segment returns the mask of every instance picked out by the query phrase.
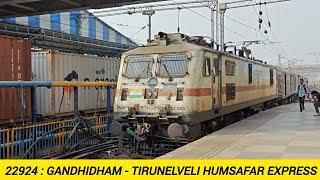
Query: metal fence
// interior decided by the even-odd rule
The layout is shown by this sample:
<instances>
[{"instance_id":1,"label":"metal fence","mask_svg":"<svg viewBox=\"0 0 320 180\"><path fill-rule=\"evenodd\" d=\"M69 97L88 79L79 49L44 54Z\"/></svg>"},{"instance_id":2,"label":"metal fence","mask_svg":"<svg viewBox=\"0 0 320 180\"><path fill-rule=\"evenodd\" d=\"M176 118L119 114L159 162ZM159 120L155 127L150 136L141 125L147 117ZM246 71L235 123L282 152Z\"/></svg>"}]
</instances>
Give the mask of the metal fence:
<instances>
[{"instance_id":1,"label":"metal fence","mask_svg":"<svg viewBox=\"0 0 320 180\"><path fill-rule=\"evenodd\" d=\"M30 125L5 129L0 129L0 159L11 159L34 158L41 158L52 157L66 151L75 149L90 145L98 144L99 140L93 137L102 136L106 136L108 133L108 128L111 122L111 116L107 115L85 118L80 118L67 119L56 121L52 121L32 124Z\"/></svg>"}]
</instances>

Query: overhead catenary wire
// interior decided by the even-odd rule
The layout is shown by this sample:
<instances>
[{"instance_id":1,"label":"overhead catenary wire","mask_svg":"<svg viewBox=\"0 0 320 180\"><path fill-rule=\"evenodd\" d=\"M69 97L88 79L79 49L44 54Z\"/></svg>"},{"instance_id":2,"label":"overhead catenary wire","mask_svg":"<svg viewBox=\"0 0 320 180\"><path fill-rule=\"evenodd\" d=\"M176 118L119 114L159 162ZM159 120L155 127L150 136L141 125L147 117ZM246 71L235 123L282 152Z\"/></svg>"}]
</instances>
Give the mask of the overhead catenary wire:
<instances>
[{"instance_id":1,"label":"overhead catenary wire","mask_svg":"<svg viewBox=\"0 0 320 180\"><path fill-rule=\"evenodd\" d=\"M270 24L269 29L271 33L272 36L274 37L275 41L278 41L278 39L273 30L270 23L268 25ZM286 50L285 51L285 47L284 49L280 44L278 45L280 48L284 53L286 56L288 54ZM270 21L269 16L267 12L267 10L266 10L268 21L269 23Z\"/></svg>"},{"instance_id":2,"label":"overhead catenary wire","mask_svg":"<svg viewBox=\"0 0 320 180\"><path fill-rule=\"evenodd\" d=\"M225 29L233 33L234 34L239 36L245 39L249 39L249 38L235 31L231 28L227 26L225 26ZM189 8L184 8L186 9L203 18L211 22L213 21L209 18ZM278 55L278 53L274 52L274 50L269 49L263 46L258 44L258 45L271 53L275 55ZM170 1L177 3L179 3L173 0Z\"/></svg>"},{"instance_id":3,"label":"overhead catenary wire","mask_svg":"<svg viewBox=\"0 0 320 180\"><path fill-rule=\"evenodd\" d=\"M147 7L149 10L152 9L159 7L175 6L182 5L186 5L195 4L199 2L199 0L192 0L184 2L179 2L177 5L177 2L171 3L158 2L152 3L146 3L146 5L138 6L140 5L129 7L130 9L131 10L135 12L136 11L140 11L138 10L144 9ZM108 8L100 10L92 10L91 12L98 14L105 13L116 12L123 11L128 12L128 7L116 7L114 8ZM202 0L202 2L210 2L210 0Z\"/></svg>"},{"instance_id":4,"label":"overhead catenary wire","mask_svg":"<svg viewBox=\"0 0 320 180\"><path fill-rule=\"evenodd\" d=\"M129 37L127 37L128 39L134 42L139 45L144 45L141 40L136 39L132 38L135 36L147 27L149 25L146 25L142 27L135 26L131 26L132 27L137 28L135 29L140 29L138 31L133 34ZM130 25L126 26L122 26L125 27L130 27L130 26Z\"/></svg>"},{"instance_id":5,"label":"overhead catenary wire","mask_svg":"<svg viewBox=\"0 0 320 180\"><path fill-rule=\"evenodd\" d=\"M269 46L273 49L271 50L274 51L276 55L282 54L281 53L281 52L277 50L281 48L275 47L273 45ZM264 40L266 41L270 41L270 39L268 35L264 34L260 31L258 32L260 33L261 37L266 38ZM254 10L256 15L259 16L259 14L254 6L253 5L253 10ZM262 27L265 28L263 24L262 23Z\"/></svg>"},{"instance_id":6,"label":"overhead catenary wire","mask_svg":"<svg viewBox=\"0 0 320 180\"><path fill-rule=\"evenodd\" d=\"M234 22L238 22L237 23L242 25L248 28L256 30L255 31L256 35L256 39L258 39L257 37L258 33L257 29L252 27L252 26L246 24L239 21L234 20ZM274 55L276 52L276 54L280 54L279 53L278 48L273 47L275 46L271 46L272 50L269 49L269 51L272 51ZM265 41L270 41L269 45L270 43L270 45L273 44L270 40L271 39L267 36L264 40ZM259 31L262 36L263 36L265 35L260 32L262 31ZM260 3L260 6L261 4L265 4L266 6L266 3ZM258 12L255 13L259 16ZM264 45L267 45L267 43L264 43ZM263 45L262 47L266 49ZM282 46L281 48L279 48L280 50L282 48L283 50ZM255 4L259 4L259 3L255 3ZM273 33L272 29L271 32ZM254 3L253 6L254 7ZM285 51L284 49L283 51ZM252 3L252 0L251 1Z\"/></svg>"},{"instance_id":7,"label":"overhead catenary wire","mask_svg":"<svg viewBox=\"0 0 320 180\"><path fill-rule=\"evenodd\" d=\"M138 29L141 27L127 24L119 23L104 19L103 21L108 22L106 23L113 24L118 26L125 27L134 29Z\"/></svg>"},{"instance_id":8,"label":"overhead catenary wire","mask_svg":"<svg viewBox=\"0 0 320 180\"><path fill-rule=\"evenodd\" d=\"M233 33L234 34L239 36L245 39L249 39L249 38L237 32L231 28L225 25L225 29ZM270 49L260 44L256 44L258 45L264 49L277 56L279 53L273 49ZM212 20L201 14L196 12L197 11L193 11L192 9L185 8L188 10L208 20L212 22ZM234 21L240 23L242 24L240 25L243 25L247 27L250 27L250 29L254 29L257 30L254 27L250 26L240 22L241 21ZM172 0L170 0L174 2L176 1ZM220 27L220 23L218 23L219 25Z\"/></svg>"},{"instance_id":9,"label":"overhead catenary wire","mask_svg":"<svg viewBox=\"0 0 320 180\"><path fill-rule=\"evenodd\" d=\"M250 29L254 30L255 32L256 40L257 38L258 30L256 28L244 23L237 20L233 18L229 17L225 15L225 17L241 25ZM273 47L274 46L271 46L272 50L268 49L268 50L273 52L273 54L278 55L279 53L278 49ZM271 43L270 38L268 36L263 40L266 41L270 41L269 45L270 43L270 45L274 43ZM263 37L264 35L260 30L259 32ZM268 43L264 43L265 47L267 44ZM263 45L262 47L266 49ZM255 13L258 15L258 12Z\"/></svg>"},{"instance_id":10,"label":"overhead catenary wire","mask_svg":"<svg viewBox=\"0 0 320 180\"><path fill-rule=\"evenodd\" d=\"M267 9L267 5L265 3L265 10L267 17L268 21L268 25L271 30L271 24L269 16Z\"/></svg>"},{"instance_id":11,"label":"overhead catenary wire","mask_svg":"<svg viewBox=\"0 0 320 180\"><path fill-rule=\"evenodd\" d=\"M257 29L255 27L248 25L233 18L229 16L225 15L224 15L226 18L234 22L246 27L255 31L257 31Z\"/></svg>"},{"instance_id":12,"label":"overhead catenary wire","mask_svg":"<svg viewBox=\"0 0 320 180\"><path fill-rule=\"evenodd\" d=\"M232 21L237 23L241 25L256 31L257 29L254 27L239 21L234 18L233 18L229 16L225 15L225 17ZM202 4L206 6L210 9L214 11L218 11L214 9L213 9L209 6L205 4L203 4L205 3L199 0L196 1L199 2L201 4Z\"/></svg>"},{"instance_id":13,"label":"overhead catenary wire","mask_svg":"<svg viewBox=\"0 0 320 180\"><path fill-rule=\"evenodd\" d=\"M279 44L277 42L275 46L270 46L276 49L274 50L279 54L281 54L281 50L284 54L288 55L287 54L286 50ZM272 35L275 37L272 39L275 39L275 41L278 41L276 37L275 36L275 35L272 30L270 26L269 28L271 32L271 36ZM255 14L258 16L259 16L259 15L256 8L254 7L256 6L252 6ZM264 35L268 38L266 39L269 39L269 36L264 34L260 32L260 33L263 37ZM252 4L257 3L253 0L251 0L251 2ZM262 27L266 29L263 23L262 22ZM280 51L277 50L279 49ZM269 18L268 19L269 21Z\"/></svg>"},{"instance_id":14,"label":"overhead catenary wire","mask_svg":"<svg viewBox=\"0 0 320 180\"><path fill-rule=\"evenodd\" d=\"M142 27L136 32L132 35L129 37L132 38L135 36L147 27L149 25L146 25Z\"/></svg>"},{"instance_id":15,"label":"overhead catenary wire","mask_svg":"<svg viewBox=\"0 0 320 180\"><path fill-rule=\"evenodd\" d=\"M231 17L227 16L225 17L229 19L231 19L230 20L243 26L253 30L256 31L257 31L257 29L251 26L237 20ZM225 29L243 38L247 39L249 38L239 33L234 29L227 26L226 25ZM190 9L191 8L185 8L188 10L210 21L212 20L208 18L207 17L202 15L203 14L197 13L197 12ZM114 24L125 27L129 27L129 25L125 25L118 23L111 23ZM143 30L144 29L138 29L140 30L131 36L134 36ZM182 5L177 2L172 0L172 2L176 3L178 5L183 6L185 5ZM82 28L82 30L91 30L88 28ZM197 0L198 2L203 4L204 3L198 0ZM43 20L49 21L51 21L47 19L45 19ZM208 4L208 8L210 8L211 10L211 8ZM129 40L132 40L130 37ZM60 24L64 24L66 23L62 23ZM136 28L138 28L137 26ZM274 51L276 51L275 49Z\"/></svg>"},{"instance_id":16,"label":"overhead catenary wire","mask_svg":"<svg viewBox=\"0 0 320 180\"><path fill-rule=\"evenodd\" d=\"M211 22L213 21L209 18L193 10L189 8L185 7L186 9L203 18ZM248 38L244 36L245 35L240 34L233 30L231 29L233 28L227 27L226 28L226 29L237 35L238 35L244 38ZM170 0L173 2L177 3L179 3L173 0Z\"/></svg>"},{"instance_id":17,"label":"overhead catenary wire","mask_svg":"<svg viewBox=\"0 0 320 180\"><path fill-rule=\"evenodd\" d=\"M246 24L228 16L225 17L243 26L251 29L255 31L255 34L257 34L257 30L256 28ZM185 8L200 16L201 16L206 19L211 21L211 20L197 12L192 10L188 7L178 2L172 0L175 4ZM247 37L237 32L236 29L231 28L227 26L224 28L231 32L243 38L248 39ZM215 9L208 3L207 5L204 1L196 0L196 2L197 2L213 10ZM178 32L180 29L180 25L179 23L180 19L179 14L178 15ZM100 13L106 12L104 11L100 11ZM179 6L178 8L177 6L178 11L180 10ZM141 32L141 30L140 29L137 33ZM156 7L156 6L157 5L153 6ZM134 36L136 34L135 32ZM277 50L272 50L275 51Z\"/></svg>"},{"instance_id":18,"label":"overhead catenary wire","mask_svg":"<svg viewBox=\"0 0 320 180\"><path fill-rule=\"evenodd\" d=\"M142 27L136 32L129 37L129 39L133 41L139 45L144 45L142 42L144 41L142 40L132 38L135 36L143 30L147 28L146 27L149 25L146 25Z\"/></svg>"},{"instance_id":19,"label":"overhead catenary wire","mask_svg":"<svg viewBox=\"0 0 320 180\"><path fill-rule=\"evenodd\" d=\"M256 39L257 37L258 30L255 28L251 26L237 20L233 18L229 17L225 15L225 17L233 21L234 22L235 22L250 29L254 30L256 34ZM268 49L265 47L264 46L268 45L268 44L264 42L263 44L264 44L263 48L267 49L268 51L273 53L274 55L278 55L279 53L279 51L272 46L271 45L272 49L273 50ZM268 38L270 37L265 37L267 38L263 40L266 41L270 41L269 45L270 43L270 45L275 43L271 43L270 39ZM262 36L265 35L260 31L259 31ZM257 11L256 14L258 15ZM271 32L273 32L272 30Z\"/></svg>"},{"instance_id":20,"label":"overhead catenary wire","mask_svg":"<svg viewBox=\"0 0 320 180\"><path fill-rule=\"evenodd\" d=\"M238 20L236 20L236 19L226 15L224 15L226 18L230 20L243 26L255 31L256 37L257 39L257 29L254 27L244 23ZM213 11L217 11L217 10L209 6L198 0L197 1L201 4L206 5L207 7ZM215 8L217 8L216 6Z\"/></svg>"}]
</instances>

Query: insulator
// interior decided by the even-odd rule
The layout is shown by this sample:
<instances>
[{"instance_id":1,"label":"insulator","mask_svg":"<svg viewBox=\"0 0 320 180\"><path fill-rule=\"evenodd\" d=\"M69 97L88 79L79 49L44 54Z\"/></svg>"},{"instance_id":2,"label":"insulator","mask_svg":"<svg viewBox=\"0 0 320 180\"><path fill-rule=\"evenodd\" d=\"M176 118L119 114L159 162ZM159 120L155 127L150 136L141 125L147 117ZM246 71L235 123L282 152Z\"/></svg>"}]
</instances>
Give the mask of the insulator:
<instances>
[{"instance_id":1,"label":"insulator","mask_svg":"<svg viewBox=\"0 0 320 180\"><path fill-rule=\"evenodd\" d=\"M259 14L260 16L264 14L263 13L262 11L259 11Z\"/></svg>"},{"instance_id":2,"label":"insulator","mask_svg":"<svg viewBox=\"0 0 320 180\"><path fill-rule=\"evenodd\" d=\"M261 24L259 24L259 30L261 30Z\"/></svg>"},{"instance_id":3,"label":"insulator","mask_svg":"<svg viewBox=\"0 0 320 180\"><path fill-rule=\"evenodd\" d=\"M268 24L271 29L271 23L272 22L268 21Z\"/></svg>"},{"instance_id":4,"label":"insulator","mask_svg":"<svg viewBox=\"0 0 320 180\"><path fill-rule=\"evenodd\" d=\"M258 21L260 23L260 25L263 21L260 17Z\"/></svg>"}]
</instances>

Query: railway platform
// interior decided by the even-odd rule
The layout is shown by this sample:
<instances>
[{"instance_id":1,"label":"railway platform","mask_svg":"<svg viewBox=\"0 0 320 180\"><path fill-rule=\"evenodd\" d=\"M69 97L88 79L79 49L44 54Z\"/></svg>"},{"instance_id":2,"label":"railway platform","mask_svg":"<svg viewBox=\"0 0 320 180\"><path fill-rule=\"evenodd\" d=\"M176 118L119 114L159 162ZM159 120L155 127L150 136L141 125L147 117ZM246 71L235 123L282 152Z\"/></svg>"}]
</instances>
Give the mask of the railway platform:
<instances>
[{"instance_id":1,"label":"railway platform","mask_svg":"<svg viewBox=\"0 0 320 180\"><path fill-rule=\"evenodd\" d=\"M267 110L243 120L235 123L182 147L163 156L158 159L309 159L320 158L320 117L313 116L314 112L314 106L310 103L306 103L306 110L301 113L297 103L286 105Z\"/></svg>"}]
</instances>

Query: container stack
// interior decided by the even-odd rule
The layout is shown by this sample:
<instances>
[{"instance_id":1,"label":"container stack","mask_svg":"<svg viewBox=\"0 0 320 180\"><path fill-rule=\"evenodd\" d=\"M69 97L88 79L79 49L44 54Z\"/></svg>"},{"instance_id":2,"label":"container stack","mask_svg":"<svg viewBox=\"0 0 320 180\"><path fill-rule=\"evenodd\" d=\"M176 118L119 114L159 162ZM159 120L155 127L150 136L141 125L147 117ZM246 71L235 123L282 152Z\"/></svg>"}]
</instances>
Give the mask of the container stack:
<instances>
[{"instance_id":1,"label":"container stack","mask_svg":"<svg viewBox=\"0 0 320 180\"><path fill-rule=\"evenodd\" d=\"M30 81L66 81L68 75L73 72L77 73L77 79L69 79L68 81L92 82L96 81L117 82L120 62L117 58L98 57L91 55L83 55L68 53L63 53L58 51L50 50L45 51L31 52L31 44L29 40L6 36L0 36L0 64L1 68L0 75L0 81L15 81L19 80ZM31 112L31 93L29 88L0 88L0 125L3 124L17 123L30 120ZM67 88L36 88L36 114L45 117L56 117L72 115L74 111L73 96L73 87ZM95 87L93 88L79 88L79 110L88 113L101 112L105 111L107 105L106 94L106 88ZM115 90L111 89L111 105L113 105Z\"/></svg>"},{"instance_id":2,"label":"container stack","mask_svg":"<svg viewBox=\"0 0 320 180\"><path fill-rule=\"evenodd\" d=\"M0 68L1 66L0 74L0 81L11 81L24 80L28 81L31 80L31 43L27 40L24 39L6 36L0 36ZM30 89L1 88L0 89L0 124L7 123L17 122L29 119L30 115L31 100L30 97Z\"/></svg>"},{"instance_id":3,"label":"container stack","mask_svg":"<svg viewBox=\"0 0 320 180\"><path fill-rule=\"evenodd\" d=\"M81 55L48 50L50 51L32 52L32 63L33 81L65 81L65 79L70 73L75 72L78 74L78 79L69 79L72 81L78 81L82 82L89 81L97 81L116 82L117 80L119 69L119 60L115 58L109 58L86 55ZM68 115L73 113L73 99L72 88L53 88L51 89L41 88L36 89L37 105L37 114L44 116L59 116ZM106 91L105 88L95 87L97 88L79 88L79 110L89 112L103 111L106 107L106 102L105 95ZM114 94L114 90L111 90L112 101L111 104L113 104Z\"/></svg>"}]
</instances>

